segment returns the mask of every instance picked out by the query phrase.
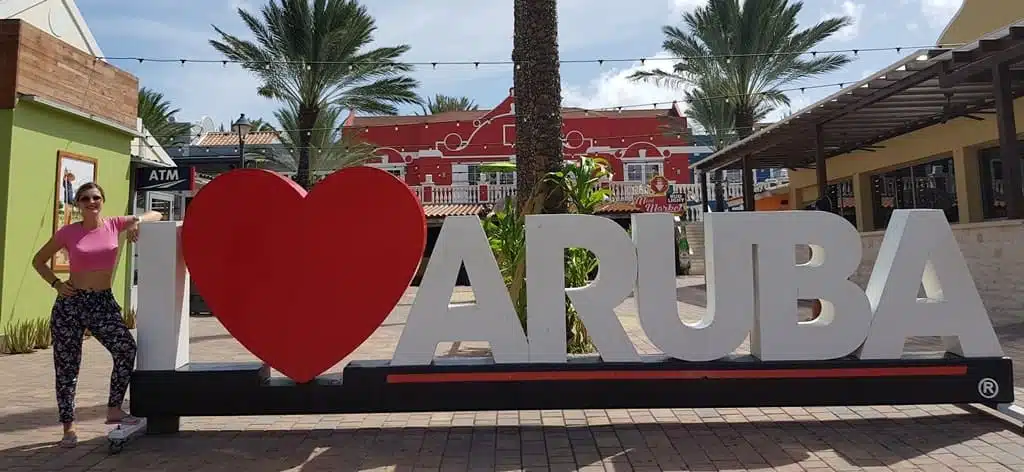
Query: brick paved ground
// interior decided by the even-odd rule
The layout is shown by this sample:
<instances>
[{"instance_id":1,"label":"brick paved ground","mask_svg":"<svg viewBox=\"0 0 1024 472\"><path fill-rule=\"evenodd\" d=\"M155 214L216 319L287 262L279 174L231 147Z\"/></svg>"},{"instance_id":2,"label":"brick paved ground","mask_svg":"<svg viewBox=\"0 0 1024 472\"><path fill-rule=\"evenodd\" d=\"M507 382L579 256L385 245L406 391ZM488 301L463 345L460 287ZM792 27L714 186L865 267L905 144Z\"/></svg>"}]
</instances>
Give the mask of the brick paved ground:
<instances>
[{"instance_id":1,"label":"brick paved ground","mask_svg":"<svg viewBox=\"0 0 1024 472\"><path fill-rule=\"evenodd\" d=\"M1005 424L985 415L969 414L953 406L911 406L907 407L616 410L592 410L206 418L184 419L182 433L176 437L140 438L118 456L107 456L102 422L110 358L91 338L87 344L78 400L81 444L77 449L65 450L52 446L59 434L52 392L53 375L49 350L21 356L0 356L0 385L5 393L0 404L0 471L66 470L201 471L228 470L266 471L445 470L598 470L619 471L642 470L909 471L1024 471L1024 440ZM212 318L193 318L192 358L197 361L253 360ZM401 306L351 358L389 358L415 291L411 289ZM701 280L687 277L680 282L680 310L687 319L702 312ZM624 325L644 353L655 350L640 330L632 300L618 308ZM1021 344L1014 320L996 320L1009 354L1019 354ZM482 346L463 343L455 355L477 354ZM447 353L451 347L442 345L438 352Z\"/></svg>"}]
</instances>

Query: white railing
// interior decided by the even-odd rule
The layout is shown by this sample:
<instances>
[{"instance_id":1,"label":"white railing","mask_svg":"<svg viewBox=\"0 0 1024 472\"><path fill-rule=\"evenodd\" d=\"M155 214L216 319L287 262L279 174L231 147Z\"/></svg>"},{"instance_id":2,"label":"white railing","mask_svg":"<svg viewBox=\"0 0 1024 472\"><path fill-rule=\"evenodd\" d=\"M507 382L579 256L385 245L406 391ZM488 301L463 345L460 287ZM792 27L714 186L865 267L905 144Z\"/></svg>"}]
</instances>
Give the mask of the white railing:
<instances>
[{"instance_id":1,"label":"white railing","mask_svg":"<svg viewBox=\"0 0 1024 472\"><path fill-rule=\"evenodd\" d=\"M499 185L482 184L478 185L453 185L419 186L411 187L423 204L493 204L501 202L507 197L515 195L515 185Z\"/></svg>"},{"instance_id":2,"label":"white railing","mask_svg":"<svg viewBox=\"0 0 1024 472\"><path fill-rule=\"evenodd\" d=\"M496 204L515 195L516 185L479 184L477 185L431 185L410 187L423 204ZM653 195L653 191L648 184L637 182L620 182L607 182L607 187L611 192L610 202L625 203L635 202L640 198ZM701 221L703 217L701 188L699 184L672 184L672 193L685 195L685 199L679 199L688 203L684 211L686 221ZM726 200L743 197L742 183L725 183L722 187ZM786 184L788 182L772 180L755 184L755 193L772 189ZM708 185L708 200L714 200L714 185Z\"/></svg>"}]
</instances>

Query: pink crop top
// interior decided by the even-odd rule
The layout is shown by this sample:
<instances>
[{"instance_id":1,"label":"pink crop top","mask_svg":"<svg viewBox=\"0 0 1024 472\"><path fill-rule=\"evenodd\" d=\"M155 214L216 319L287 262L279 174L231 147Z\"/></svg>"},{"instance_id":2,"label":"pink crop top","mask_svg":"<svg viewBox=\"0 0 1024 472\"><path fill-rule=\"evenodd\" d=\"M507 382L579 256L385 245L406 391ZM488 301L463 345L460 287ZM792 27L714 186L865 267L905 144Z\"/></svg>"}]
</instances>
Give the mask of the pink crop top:
<instances>
[{"instance_id":1,"label":"pink crop top","mask_svg":"<svg viewBox=\"0 0 1024 472\"><path fill-rule=\"evenodd\" d=\"M117 216L103 219L102 224L94 229L88 230L80 223L71 224L61 227L54 236L56 241L68 251L70 268L72 272L80 272L113 269L116 264L119 246L119 233L134 220L133 216Z\"/></svg>"}]
</instances>

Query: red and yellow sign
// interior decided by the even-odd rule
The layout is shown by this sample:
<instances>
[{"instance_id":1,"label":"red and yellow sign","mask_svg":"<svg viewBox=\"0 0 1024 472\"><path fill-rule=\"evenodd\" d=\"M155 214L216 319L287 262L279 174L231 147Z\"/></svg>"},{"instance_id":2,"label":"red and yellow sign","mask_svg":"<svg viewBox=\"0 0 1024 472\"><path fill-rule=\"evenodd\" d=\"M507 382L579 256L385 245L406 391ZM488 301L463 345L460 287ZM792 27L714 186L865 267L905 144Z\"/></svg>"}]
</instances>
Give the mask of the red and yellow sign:
<instances>
[{"instance_id":1,"label":"red and yellow sign","mask_svg":"<svg viewBox=\"0 0 1024 472\"><path fill-rule=\"evenodd\" d=\"M653 213L653 212L664 213L681 213L686 211L686 200L685 193L675 193L672 185L664 176L656 175L650 179L649 185L654 195L639 196L635 198L633 203L636 207L644 212Z\"/></svg>"},{"instance_id":2,"label":"red and yellow sign","mask_svg":"<svg viewBox=\"0 0 1024 472\"><path fill-rule=\"evenodd\" d=\"M664 177L660 175L656 175L650 179L649 184L651 189L655 195L664 195L670 188L670 184L668 180Z\"/></svg>"}]
</instances>

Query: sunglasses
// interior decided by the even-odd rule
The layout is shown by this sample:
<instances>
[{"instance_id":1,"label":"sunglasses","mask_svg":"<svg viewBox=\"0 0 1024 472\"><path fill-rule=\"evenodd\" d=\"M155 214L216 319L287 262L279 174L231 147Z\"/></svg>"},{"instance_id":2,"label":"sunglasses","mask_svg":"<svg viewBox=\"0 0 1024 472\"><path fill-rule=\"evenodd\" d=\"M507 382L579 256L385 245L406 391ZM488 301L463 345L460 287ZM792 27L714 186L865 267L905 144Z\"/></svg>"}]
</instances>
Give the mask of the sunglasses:
<instances>
[{"instance_id":1,"label":"sunglasses","mask_svg":"<svg viewBox=\"0 0 1024 472\"><path fill-rule=\"evenodd\" d=\"M95 202L103 200L101 196L83 196L78 199L79 202Z\"/></svg>"}]
</instances>

